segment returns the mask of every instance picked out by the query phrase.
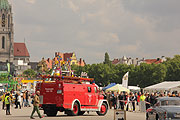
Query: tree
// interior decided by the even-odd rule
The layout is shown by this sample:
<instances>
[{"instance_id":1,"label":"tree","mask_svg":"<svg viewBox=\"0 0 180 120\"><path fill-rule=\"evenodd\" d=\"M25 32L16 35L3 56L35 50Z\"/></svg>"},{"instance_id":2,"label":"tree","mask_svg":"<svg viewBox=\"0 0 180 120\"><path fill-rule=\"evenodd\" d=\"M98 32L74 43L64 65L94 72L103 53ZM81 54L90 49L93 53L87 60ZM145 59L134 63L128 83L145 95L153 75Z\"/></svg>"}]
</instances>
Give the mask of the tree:
<instances>
[{"instance_id":1,"label":"tree","mask_svg":"<svg viewBox=\"0 0 180 120\"><path fill-rule=\"evenodd\" d=\"M33 78L37 76L35 75L37 75L35 71L31 69L27 69L29 70L25 70L23 73L24 76L27 77Z\"/></svg>"},{"instance_id":2,"label":"tree","mask_svg":"<svg viewBox=\"0 0 180 120\"><path fill-rule=\"evenodd\" d=\"M180 80L180 55L175 55L174 58L168 58L166 62L159 64L149 64L143 63L138 66L122 64L114 65L112 65L109 59L109 56L106 52L105 55L105 59L103 63L88 65L90 64L83 66L85 67L76 66L72 67L75 71L75 72L79 77L81 72L86 72L90 78L94 78L96 83L97 84L101 84L104 86L108 84L113 82L122 84L122 77L123 77L125 73L129 71L129 85L134 85L134 86L138 85L142 88L146 87L150 85L156 84L164 81L165 80L172 81L176 80Z\"/></svg>"},{"instance_id":3,"label":"tree","mask_svg":"<svg viewBox=\"0 0 180 120\"><path fill-rule=\"evenodd\" d=\"M39 73L47 73L48 71L47 65L45 60L44 59L43 57L42 60L38 63L37 68Z\"/></svg>"},{"instance_id":4,"label":"tree","mask_svg":"<svg viewBox=\"0 0 180 120\"><path fill-rule=\"evenodd\" d=\"M72 65L71 68L72 71L73 69L75 76L81 76L81 73L86 71L82 70L84 69L84 67L76 65Z\"/></svg>"},{"instance_id":5,"label":"tree","mask_svg":"<svg viewBox=\"0 0 180 120\"><path fill-rule=\"evenodd\" d=\"M180 55L175 55L174 58L170 59L170 58L166 60L168 61L164 62L165 66L167 67L167 71L166 75L165 80L170 81L180 80L180 73L179 75L180 71Z\"/></svg>"},{"instance_id":6,"label":"tree","mask_svg":"<svg viewBox=\"0 0 180 120\"><path fill-rule=\"evenodd\" d=\"M8 78L9 74L5 73L4 74L0 74L0 81L8 81Z\"/></svg>"},{"instance_id":7,"label":"tree","mask_svg":"<svg viewBox=\"0 0 180 120\"><path fill-rule=\"evenodd\" d=\"M105 55L104 64L110 65L111 63L108 53L106 51Z\"/></svg>"}]
</instances>

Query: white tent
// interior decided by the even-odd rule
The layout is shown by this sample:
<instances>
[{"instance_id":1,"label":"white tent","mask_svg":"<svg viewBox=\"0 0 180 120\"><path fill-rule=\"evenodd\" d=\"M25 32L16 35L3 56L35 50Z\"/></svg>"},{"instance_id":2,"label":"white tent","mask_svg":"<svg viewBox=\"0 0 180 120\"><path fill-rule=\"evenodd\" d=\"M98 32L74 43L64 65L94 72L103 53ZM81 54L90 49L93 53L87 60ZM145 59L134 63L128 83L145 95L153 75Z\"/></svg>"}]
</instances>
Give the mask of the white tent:
<instances>
[{"instance_id":1,"label":"white tent","mask_svg":"<svg viewBox=\"0 0 180 120\"><path fill-rule=\"evenodd\" d=\"M170 92L171 92L175 91L180 92L180 81L166 81L161 83L160 83L150 86L149 86L145 88L144 87L144 91L149 92L167 92L165 91Z\"/></svg>"},{"instance_id":2,"label":"white tent","mask_svg":"<svg viewBox=\"0 0 180 120\"><path fill-rule=\"evenodd\" d=\"M116 85L111 87L107 89L106 88L106 92L110 91L114 91L119 93L123 91L126 92L130 93L128 92L130 92L129 89L128 89L124 87L121 86L123 85L117 84Z\"/></svg>"},{"instance_id":3,"label":"white tent","mask_svg":"<svg viewBox=\"0 0 180 120\"><path fill-rule=\"evenodd\" d=\"M140 87L136 86L128 86L128 90L129 89L133 91L140 91Z\"/></svg>"}]
</instances>

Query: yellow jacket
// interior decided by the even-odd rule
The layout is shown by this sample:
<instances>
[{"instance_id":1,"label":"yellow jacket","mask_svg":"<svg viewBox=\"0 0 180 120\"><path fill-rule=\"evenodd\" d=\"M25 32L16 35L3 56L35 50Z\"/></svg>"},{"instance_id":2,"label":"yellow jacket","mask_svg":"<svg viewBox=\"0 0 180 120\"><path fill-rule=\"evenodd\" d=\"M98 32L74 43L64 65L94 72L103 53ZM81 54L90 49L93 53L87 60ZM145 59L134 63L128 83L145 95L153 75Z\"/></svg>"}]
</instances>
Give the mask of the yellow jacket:
<instances>
[{"instance_id":1,"label":"yellow jacket","mask_svg":"<svg viewBox=\"0 0 180 120\"><path fill-rule=\"evenodd\" d=\"M5 94L3 94L2 96L2 100L4 103L5 98Z\"/></svg>"},{"instance_id":2,"label":"yellow jacket","mask_svg":"<svg viewBox=\"0 0 180 120\"><path fill-rule=\"evenodd\" d=\"M11 97L7 96L5 98L5 104L10 104L10 98Z\"/></svg>"},{"instance_id":3,"label":"yellow jacket","mask_svg":"<svg viewBox=\"0 0 180 120\"><path fill-rule=\"evenodd\" d=\"M143 95L140 96L140 101L145 101L146 97Z\"/></svg>"}]
</instances>

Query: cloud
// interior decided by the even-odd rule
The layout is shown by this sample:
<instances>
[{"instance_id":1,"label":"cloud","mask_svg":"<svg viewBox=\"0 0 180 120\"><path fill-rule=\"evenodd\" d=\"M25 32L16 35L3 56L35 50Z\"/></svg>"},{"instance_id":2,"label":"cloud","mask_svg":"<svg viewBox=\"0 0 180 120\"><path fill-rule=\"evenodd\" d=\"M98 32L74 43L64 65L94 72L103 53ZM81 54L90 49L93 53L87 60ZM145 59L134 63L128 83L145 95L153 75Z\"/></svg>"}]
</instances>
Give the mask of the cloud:
<instances>
[{"instance_id":1,"label":"cloud","mask_svg":"<svg viewBox=\"0 0 180 120\"><path fill-rule=\"evenodd\" d=\"M119 42L120 42L118 35L115 33L103 33L98 37L100 38L98 38L101 43L102 44L106 44L107 45L111 44L115 44Z\"/></svg>"},{"instance_id":2,"label":"cloud","mask_svg":"<svg viewBox=\"0 0 180 120\"><path fill-rule=\"evenodd\" d=\"M79 8L76 4L75 6L75 3L74 3L70 0L68 2L69 7L75 12L78 12Z\"/></svg>"},{"instance_id":3,"label":"cloud","mask_svg":"<svg viewBox=\"0 0 180 120\"><path fill-rule=\"evenodd\" d=\"M180 4L180 1L178 0L168 1L170 0L157 0L159 1L154 0L146 1L142 0L136 1L137 0L132 1L126 0L124 1L122 1L122 3L124 7L125 10L137 15L142 16L140 17L145 17L151 21L156 21L155 27L154 30L159 31L171 31L176 29L180 29L180 24L178 24L180 20L180 15L178 11L180 11L180 7L177 6Z\"/></svg>"},{"instance_id":4,"label":"cloud","mask_svg":"<svg viewBox=\"0 0 180 120\"><path fill-rule=\"evenodd\" d=\"M77 56L85 59L87 63L95 63L102 62L104 58L104 53L108 52L112 59L121 57L124 55L126 56L144 58L142 57L155 58L163 55L166 56L170 56L179 52L180 36L179 38L180 28L180 13L179 15L180 8L177 0L170 1L166 0L150 0L152 1L136 0L133 1L129 0L120 1L122 0L27 0L21 1L12 2L15 24L15 41L23 41L24 37L26 38L28 48L31 55L31 61L37 61L44 57L53 57L55 51L64 52L75 52Z\"/></svg>"},{"instance_id":5,"label":"cloud","mask_svg":"<svg viewBox=\"0 0 180 120\"><path fill-rule=\"evenodd\" d=\"M37 0L25 0L29 3L34 4L36 1Z\"/></svg>"}]
</instances>

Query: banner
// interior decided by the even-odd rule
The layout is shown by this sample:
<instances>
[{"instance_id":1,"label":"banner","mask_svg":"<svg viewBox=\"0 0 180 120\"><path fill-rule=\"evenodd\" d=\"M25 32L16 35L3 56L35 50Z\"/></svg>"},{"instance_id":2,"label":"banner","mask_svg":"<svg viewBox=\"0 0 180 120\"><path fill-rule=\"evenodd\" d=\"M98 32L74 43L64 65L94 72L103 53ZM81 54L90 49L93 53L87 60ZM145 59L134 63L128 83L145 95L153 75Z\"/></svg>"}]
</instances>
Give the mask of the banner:
<instances>
[{"instance_id":1,"label":"banner","mask_svg":"<svg viewBox=\"0 0 180 120\"><path fill-rule=\"evenodd\" d=\"M10 74L10 63L7 63L8 71Z\"/></svg>"},{"instance_id":2,"label":"banner","mask_svg":"<svg viewBox=\"0 0 180 120\"><path fill-rule=\"evenodd\" d=\"M128 72L123 76L122 81L122 85L123 87L128 88L128 76L129 72Z\"/></svg>"}]
</instances>

